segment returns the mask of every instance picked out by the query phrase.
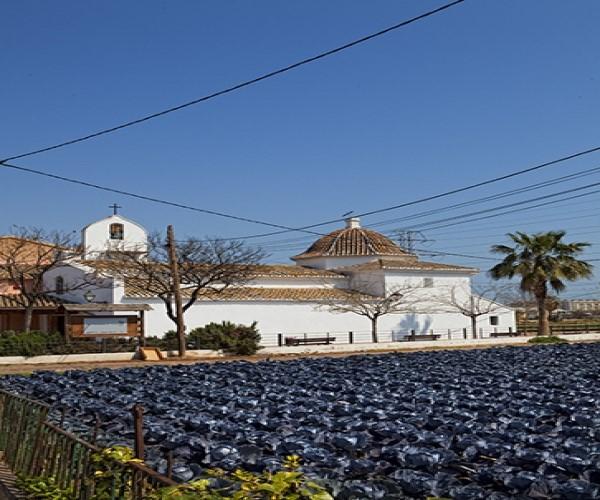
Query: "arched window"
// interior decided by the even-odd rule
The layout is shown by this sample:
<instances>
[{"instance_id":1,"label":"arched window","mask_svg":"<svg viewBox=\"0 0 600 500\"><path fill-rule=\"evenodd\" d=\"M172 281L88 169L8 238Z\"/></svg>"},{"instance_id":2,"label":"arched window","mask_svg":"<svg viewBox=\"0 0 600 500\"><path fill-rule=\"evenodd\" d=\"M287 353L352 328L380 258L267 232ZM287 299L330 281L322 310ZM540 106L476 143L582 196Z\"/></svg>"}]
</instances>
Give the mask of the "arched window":
<instances>
[{"instance_id":1,"label":"arched window","mask_svg":"<svg viewBox=\"0 0 600 500\"><path fill-rule=\"evenodd\" d=\"M110 225L110 239L113 240L123 240L124 238L124 228L123 224L119 223L113 223L111 224Z\"/></svg>"},{"instance_id":2,"label":"arched window","mask_svg":"<svg viewBox=\"0 0 600 500\"><path fill-rule=\"evenodd\" d=\"M57 276L55 279L55 293L58 294L62 294L65 292L64 279L62 276Z\"/></svg>"}]
</instances>

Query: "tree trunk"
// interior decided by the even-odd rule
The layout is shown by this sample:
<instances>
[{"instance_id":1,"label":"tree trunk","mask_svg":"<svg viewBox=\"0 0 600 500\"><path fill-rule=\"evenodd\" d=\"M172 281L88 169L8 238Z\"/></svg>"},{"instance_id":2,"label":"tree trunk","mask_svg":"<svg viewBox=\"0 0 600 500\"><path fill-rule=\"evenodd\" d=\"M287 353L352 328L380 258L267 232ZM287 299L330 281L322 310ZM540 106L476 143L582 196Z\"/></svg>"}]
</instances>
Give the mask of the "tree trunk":
<instances>
[{"instance_id":1,"label":"tree trunk","mask_svg":"<svg viewBox=\"0 0 600 500\"><path fill-rule=\"evenodd\" d=\"M167 229L167 237L169 261L171 276L173 290L172 290L175 301L175 305L176 313L175 313L177 329L178 346L179 356L182 358L186 356L186 346L185 327L182 301L180 283L179 272L175 246L176 246L173 226L169 225Z\"/></svg>"},{"instance_id":2,"label":"tree trunk","mask_svg":"<svg viewBox=\"0 0 600 500\"><path fill-rule=\"evenodd\" d=\"M31 331L31 327L33 315L33 307L29 306L25 306L24 317L24 326L23 330L27 333Z\"/></svg>"},{"instance_id":3,"label":"tree trunk","mask_svg":"<svg viewBox=\"0 0 600 500\"><path fill-rule=\"evenodd\" d=\"M471 323L472 337L473 339L477 339L478 338L477 333L477 316L475 315L471 315L470 317Z\"/></svg>"},{"instance_id":4,"label":"tree trunk","mask_svg":"<svg viewBox=\"0 0 600 500\"><path fill-rule=\"evenodd\" d=\"M375 318L371 318L371 330L372 342L374 343L378 343L377 323L378 318L376 316Z\"/></svg>"},{"instance_id":5,"label":"tree trunk","mask_svg":"<svg viewBox=\"0 0 600 500\"><path fill-rule=\"evenodd\" d=\"M549 321L549 313L546 308L546 298L545 294L540 294L535 298L537 299L538 317L538 327L537 336L547 336L550 334Z\"/></svg>"}]
</instances>

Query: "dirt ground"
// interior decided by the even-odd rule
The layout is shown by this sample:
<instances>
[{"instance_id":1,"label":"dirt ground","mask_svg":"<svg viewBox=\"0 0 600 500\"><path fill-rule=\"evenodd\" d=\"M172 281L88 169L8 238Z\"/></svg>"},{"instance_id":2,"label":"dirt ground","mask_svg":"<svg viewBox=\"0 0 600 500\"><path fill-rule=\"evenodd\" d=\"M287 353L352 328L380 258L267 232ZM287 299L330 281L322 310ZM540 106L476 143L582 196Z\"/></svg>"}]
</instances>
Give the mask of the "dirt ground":
<instances>
[{"instance_id":1,"label":"dirt ground","mask_svg":"<svg viewBox=\"0 0 600 500\"><path fill-rule=\"evenodd\" d=\"M259 354L251 356L232 356L224 358L193 358L185 359L175 358L152 362L137 360L83 363L71 363L0 365L0 375L17 374L29 374L36 371L55 371L109 369L117 369L129 367L143 368L152 365L185 365L199 363L210 363L239 361L256 362L268 360L282 361L303 358L328 357L336 358L368 354L377 355L391 352L404 353L419 351L453 350L460 349L483 349L507 346L515 344L494 344L496 345L467 346L434 346L423 348L396 350L373 350L357 352L282 354L284 355L263 355Z\"/></svg>"}]
</instances>

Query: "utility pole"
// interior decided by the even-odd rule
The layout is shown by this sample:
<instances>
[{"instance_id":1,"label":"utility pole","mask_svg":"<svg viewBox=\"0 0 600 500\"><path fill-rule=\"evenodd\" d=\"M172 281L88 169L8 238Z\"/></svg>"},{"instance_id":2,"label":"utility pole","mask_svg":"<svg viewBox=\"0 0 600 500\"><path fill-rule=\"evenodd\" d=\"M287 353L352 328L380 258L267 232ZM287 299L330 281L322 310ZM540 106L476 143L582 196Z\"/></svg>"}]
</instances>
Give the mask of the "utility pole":
<instances>
[{"instance_id":1,"label":"utility pole","mask_svg":"<svg viewBox=\"0 0 600 500\"><path fill-rule=\"evenodd\" d=\"M173 226L170 224L167 228L167 240L169 263L171 274L172 291L175 301L177 324L177 332L179 356L183 358L186 354L185 328L182 303L180 281L178 263L176 251L176 245Z\"/></svg>"}]
</instances>

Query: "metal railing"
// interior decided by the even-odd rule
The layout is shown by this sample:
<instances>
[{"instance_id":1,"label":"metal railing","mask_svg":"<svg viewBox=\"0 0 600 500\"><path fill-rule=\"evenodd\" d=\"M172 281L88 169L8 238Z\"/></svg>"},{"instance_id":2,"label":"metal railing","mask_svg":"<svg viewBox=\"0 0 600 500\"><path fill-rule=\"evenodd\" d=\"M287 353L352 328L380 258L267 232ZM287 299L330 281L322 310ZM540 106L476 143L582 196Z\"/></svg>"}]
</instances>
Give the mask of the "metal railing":
<instances>
[{"instance_id":1,"label":"metal railing","mask_svg":"<svg viewBox=\"0 0 600 500\"><path fill-rule=\"evenodd\" d=\"M305 332L285 333L263 333L261 343L264 347L282 347L294 345L315 344L361 344L372 343L372 335L370 331L365 330L354 331ZM455 327L456 328L439 329L421 328L417 329L387 330L381 330L377 332L377 339L378 343L421 341L452 340L464 340L473 339L471 328ZM501 336L511 336L523 333L511 327L498 327L489 326L477 328L477 338L487 338Z\"/></svg>"},{"instance_id":2,"label":"metal railing","mask_svg":"<svg viewBox=\"0 0 600 500\"><path fill-rule=\"evenodd\" d=\"M111 458L103 457L102 466L109 464L109 471L104 470L97 474L97 467L93 458L102 452L100 448L64 430L57 425L48 421L49 406L5 391L0 390L0 449L3 453L6 465L18 476L30 478L52 478L56 487L69 492L70 498L83 500L94 499L115 499L140 500L159 488L173 485L177 483L140 463L132 462L120 462Z\"/></svg>"}]
</instances>

